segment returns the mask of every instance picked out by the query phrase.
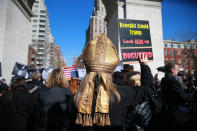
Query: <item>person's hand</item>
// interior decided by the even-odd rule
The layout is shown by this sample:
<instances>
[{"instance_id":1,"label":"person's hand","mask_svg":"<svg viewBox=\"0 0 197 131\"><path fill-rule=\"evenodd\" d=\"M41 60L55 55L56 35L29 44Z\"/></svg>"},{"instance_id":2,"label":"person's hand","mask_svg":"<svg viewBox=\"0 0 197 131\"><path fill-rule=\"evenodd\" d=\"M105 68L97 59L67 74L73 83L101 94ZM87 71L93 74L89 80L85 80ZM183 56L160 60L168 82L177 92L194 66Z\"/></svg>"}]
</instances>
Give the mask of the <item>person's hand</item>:
<instances>
[{"instance_id":1,"label":"person's hand","mask_svg":"<svg viewBox=\"0 0 197 131\"><path fill-rule=\"evenodd\" d=\"M148 65L148 59L147 55L143 54L139 55L139 63L142 64Z\"/></svg>"}]
</instances>

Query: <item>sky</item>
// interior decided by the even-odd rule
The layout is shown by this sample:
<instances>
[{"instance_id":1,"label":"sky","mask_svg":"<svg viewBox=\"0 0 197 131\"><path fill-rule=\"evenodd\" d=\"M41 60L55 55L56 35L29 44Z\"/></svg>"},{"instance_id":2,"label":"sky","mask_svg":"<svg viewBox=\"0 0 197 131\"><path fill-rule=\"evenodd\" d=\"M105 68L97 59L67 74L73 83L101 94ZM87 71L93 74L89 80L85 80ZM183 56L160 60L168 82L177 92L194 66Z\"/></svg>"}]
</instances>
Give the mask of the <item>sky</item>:
<instances>
[{"instance_id":1,"label":"sky","mask_svg":"<svg viewBox=\"0 0 197 131\"><path fill-rule=\"evenodd\" d=\"M49 15L50 25L52 34L55 40L56 45L60 45L61 51L63 56L66 61L67 66L73 65L73 58L79 56L82 52L82 50L85 44L86 38L86 31L89 25L89 21L93 11L94 4L94 0L45 0L46 5L48 9ZM163 0L162 5L162 12L163 34L163 39L170 39L178 41L182 41L184 37L197 39L197 0Z\"/></svg>"}]
</instances>

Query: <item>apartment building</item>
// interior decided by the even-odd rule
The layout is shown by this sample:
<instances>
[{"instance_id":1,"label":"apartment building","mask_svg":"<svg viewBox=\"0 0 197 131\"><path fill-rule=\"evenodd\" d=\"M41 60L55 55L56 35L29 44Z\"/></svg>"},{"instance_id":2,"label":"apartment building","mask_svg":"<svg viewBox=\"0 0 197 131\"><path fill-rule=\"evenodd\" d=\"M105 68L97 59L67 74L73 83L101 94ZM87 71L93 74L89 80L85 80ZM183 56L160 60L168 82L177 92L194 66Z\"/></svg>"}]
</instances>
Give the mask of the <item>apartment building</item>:
<instances>
[{"instance_id":1,"label":"apartment building","mask_svg":"<svg viewBox=\"0 0 197 131\"><path fill-rule=\"evenodd\" d=\"M53 38L50 30L49 17L48 11L44 0L35 0L32 10L34 14L34 16L32 19L32 46L36 49L37 53L36 59L37 64L37 68L47 68L54 67L54 61L52 56L56 55L55 54L54 46L55 44L54 42L54 38Z\"/></svg>"},{"instance_id":2,"label":"apartment building","mask_svg":"<svg viewBox=\"0 0 197 131\"><path fill-rule=\"evenodd\" d=\"M196 69L197 61L197 42L194 40L190 40L186 42L175 41L169 40L164 40L164 59L166 64L168 61L172 61L176 62L179 66L180 67L180 71L183 71L184 73L185 74L189 74L187 73L194 75Z\"/></svg>"}]
</instances>

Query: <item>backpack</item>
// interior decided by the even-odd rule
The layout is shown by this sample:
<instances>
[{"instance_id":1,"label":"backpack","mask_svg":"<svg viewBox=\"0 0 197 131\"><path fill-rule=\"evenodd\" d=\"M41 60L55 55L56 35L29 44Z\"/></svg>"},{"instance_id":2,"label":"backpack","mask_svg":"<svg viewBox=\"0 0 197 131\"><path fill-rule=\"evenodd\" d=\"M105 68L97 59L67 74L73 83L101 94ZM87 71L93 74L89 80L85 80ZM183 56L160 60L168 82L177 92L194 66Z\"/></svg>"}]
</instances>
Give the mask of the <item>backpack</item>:
<instances>
[{"instance_id":1,"label":"backpack","mask_svg":"<svg viewBox=\"0 0 197 131\"><path fill-rule=\"evenodd\" d=\"M129 130L140 131L144 131L144 129L148 126L149 122L152 117L152 113L151 108L149 101L146 101L142 102L142 103L135 106L129 106L127 111L125 117L124 129L129 131Z\"/></svg>"}]
</instances>

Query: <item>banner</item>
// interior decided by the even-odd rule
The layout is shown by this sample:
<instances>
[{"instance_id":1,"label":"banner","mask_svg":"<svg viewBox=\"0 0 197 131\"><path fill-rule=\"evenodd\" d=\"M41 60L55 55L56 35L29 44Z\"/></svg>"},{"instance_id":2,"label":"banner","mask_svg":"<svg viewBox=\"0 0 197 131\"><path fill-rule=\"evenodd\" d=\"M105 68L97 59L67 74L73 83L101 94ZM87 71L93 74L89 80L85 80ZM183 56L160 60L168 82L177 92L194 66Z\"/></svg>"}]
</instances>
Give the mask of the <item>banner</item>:
<instances>
[{"instance_id":1,"label":"banner","mask_svg":"<svg viewBox=\"0 0 197 131\"><path fill-rule=\"evenodd\" d=\"M130 49L122 49L122 58L124 62L137 61L139 60L139 55L143 54L147 55L148 59L149 60L153 60L152 48L139 48L135 49L137 48L134 48Z\"/></svg>"},{"instance_id":2,"label":"banner","mask_svg":"<svg viewBox=\"0 0 197 131\"><path fill-rule=\"evenodd\" d=\"M13 75L22 76L26 78L27 80L29 77L28 69L30 68L30 67L20 63L16 62L13 69L12 74Z\"/></svg>"},{"instance_id":3,"label":"banner","mask_svg":"<svg viewBox=\"0 0 197 131\"><path fill-rule=\"evenodd\" d=\"M41 69L40 71L34 71L36 72L40 72L42 76L43 81L44 80L47 80L49 75L54 69L53 68L43 69L45 68Z\"/></svg>"},{"instance_id":4,"label":"banner","mask_svg":"<svg viewBox=\"0 0 197 131\"><path fill-rule=\"evenodd\" d=\"M79 80L81 80L85 77L86 73L86 69L78 69Z\"/></svg>"},{"instance_id":5,"label":"banner","mask_svg":"<svg viewBox=\"0 0 197 131\"><path fill-rule=\"evenodd\" d=\"M148 21L130 20L120 19L119 22L119 27L120 39L121 47L152 47L151 39L150 34L150 30L149 23Z\"/></svg>"},{"instance_id":6,"label":"banner","mask_svg":"<svg viewBox=\"0 0 197 131\"><path fill-rule=\"evenodd\" d=\"M134 20L119 19L119 33L120 43L122 55L123 62L139 61L138 60L137 56L135 56L136 55L140 53L140 52L144 53L151 56L149 56L149 60L153 60L152 47L152 45L150 33L150 28L149 23L148 21ZM150 52L147 54L147 51ZM133 54L134 52L134 57ZM129 53L131 54L128 54Z\"/></svg>"}]
</instances>

